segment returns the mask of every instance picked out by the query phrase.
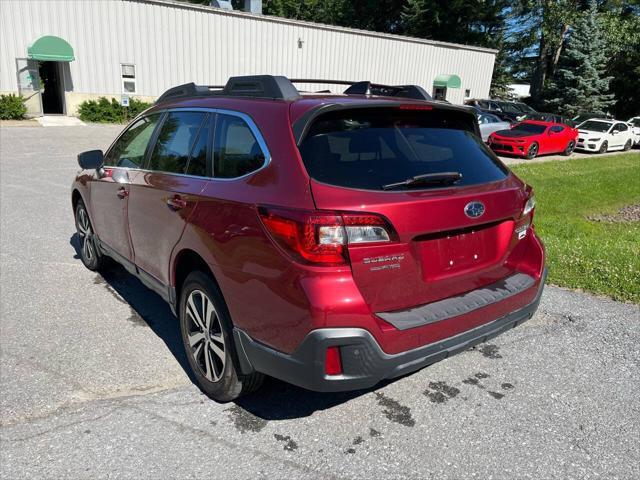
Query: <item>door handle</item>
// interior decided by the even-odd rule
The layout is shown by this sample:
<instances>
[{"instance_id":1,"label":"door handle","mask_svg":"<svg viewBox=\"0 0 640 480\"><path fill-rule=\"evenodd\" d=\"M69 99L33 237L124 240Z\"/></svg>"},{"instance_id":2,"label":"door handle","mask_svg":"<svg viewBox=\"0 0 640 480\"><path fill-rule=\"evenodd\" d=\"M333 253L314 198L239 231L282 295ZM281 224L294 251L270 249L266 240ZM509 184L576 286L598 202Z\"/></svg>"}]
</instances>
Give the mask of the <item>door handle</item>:
<instances>
[{"instance_id":1,"label":"door handle","mask_svg":"<svg viewBox=\"0 0 640 480\"><path fill-rule=\"evenodd\" d=\"M183 199L178 195L174 195L174 196L168 199L167 199L166 203L170 209L175 210L179 210L186 207L187 205L187 201Z\"/></svg>"},{"instance_id":2,"label":"door handle","mask_svg":"<svg viewBox=\"0 0 640 480\"><path fill-rule=\"evenodd\" d=\"M124 187L120 187L117 191L116 195L121 199L123 199L127 197L128 196L128 192Z\"/></svg>"}]
</instances>

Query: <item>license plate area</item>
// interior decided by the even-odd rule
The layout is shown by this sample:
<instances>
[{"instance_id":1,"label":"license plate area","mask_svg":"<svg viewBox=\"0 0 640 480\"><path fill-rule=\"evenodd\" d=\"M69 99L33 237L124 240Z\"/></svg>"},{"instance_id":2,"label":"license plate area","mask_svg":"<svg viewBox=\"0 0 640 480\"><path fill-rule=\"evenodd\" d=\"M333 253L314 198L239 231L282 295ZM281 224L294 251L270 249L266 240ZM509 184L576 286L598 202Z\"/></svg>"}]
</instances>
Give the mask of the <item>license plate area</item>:
<instances>
[{"instance_id":1,"label":"license plate area","mask_svg":"<svg viewBox=\"0 0 640 480\"><path fill-rule=\"evenodd\" d=\"M510 220L439 233L420 236L414 239L414 245L419 258L424 281L432 281L458 274L463 274L501 264L506 254L509 243L513 235L514 222Z\"/></svg>"}]
</instances>

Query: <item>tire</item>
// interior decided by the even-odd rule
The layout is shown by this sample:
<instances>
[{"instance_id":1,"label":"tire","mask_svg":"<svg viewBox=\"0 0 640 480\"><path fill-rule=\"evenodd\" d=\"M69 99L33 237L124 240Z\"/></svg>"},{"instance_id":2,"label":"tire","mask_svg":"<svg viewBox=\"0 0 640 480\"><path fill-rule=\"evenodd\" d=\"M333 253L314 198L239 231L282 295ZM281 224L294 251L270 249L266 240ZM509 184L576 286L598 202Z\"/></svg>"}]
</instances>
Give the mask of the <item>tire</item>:
<instances>
[{"instance_id":1,"label":"tire","mask_svg":"<svg viewBox=\"0 0 640 480\"><path fill-rule=\"evenodd\" d=\"M628 151L632 148L633 144L632 140L630 138L625 144L623 150L624 151Z\"/></svg>"},{"instance_id":2,"label":"tire","mask_svg":"<svg viewBox=\"0 0 640 480\"><path fill-rule=\"evenodd\" d=\"M575 146L576 144L574 140L570 140L570 142L562 153L564 156L568 156L572 155L573 151L575 150Z\"/></svg>"},{"instance_id":3,"label":"tire","mask_svg":"<svg viewBox=\"0 0 640 480\"><path fill-rule=\"evenodd\" d=\"M190 366L200 388L207 396L219 402L229 402L260 387L264 376L257 372L247 375L241 375L235 366L237 357L232 332L232 323L222 295L212 278L203 272L196 271L189 274L185 280L181 289L179 309L180 330L186 355Z\"/></svg>"},{"instance_id":4,"label":"tire","mask_svg":"<svg viewBox=\"0 0 640 480\"><path fill-rule=\"evenodd\" d=\"M98 271L104 266L105 258L99 251L95 243L95 238L91 222L87 210L83 201L79 200L76 206L75 213L75 218L76 228L80 244L80 258L87 269L94 271Z\"/></svg>"},{"instance_id":5,"label":"tire","mask_svg":"<svg viewBox=\"0 0 640 480\"><path fill-rule=\"evenodd\" d=\"M598 151L599 154L602 154L607 152L608 148L608 143L607 141L603 141L599 150Z\"/></svg>"},{"instance_id":6,"label":"tire","mask_svg":"<svg viewBox=\"0 0 640 480\"><path fill-rule=\"evenodd\" d=\"M539 151L539 146L537 142L533 142L535 143L532 143L527 151L526 156L527 159L532 159L536 157Z\"/></svg>"}]
</instances>

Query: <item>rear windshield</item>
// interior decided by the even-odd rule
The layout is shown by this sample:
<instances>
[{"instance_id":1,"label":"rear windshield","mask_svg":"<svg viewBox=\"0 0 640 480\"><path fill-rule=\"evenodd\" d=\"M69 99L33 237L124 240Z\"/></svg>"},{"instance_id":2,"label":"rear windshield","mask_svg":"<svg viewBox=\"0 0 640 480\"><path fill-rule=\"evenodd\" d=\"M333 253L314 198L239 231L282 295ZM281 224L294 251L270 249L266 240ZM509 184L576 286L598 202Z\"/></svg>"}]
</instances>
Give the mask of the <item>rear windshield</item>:
<instances>
[{"instance_id":1,"label":"rear windshield","mask_svg":"<svg viewBox=\"0 0 640 480\"><path fill-rule=\"evenodd\" d=\"M601 132L607 132L612 125L609 123L597 121L589 120L580 125L579 128L590 131Z\"/></svg>"},{"instance_id":2,"label":"rear windshield","mask_svg":"<svg viewBox=\"0 0 640 480\"><path fill-rule=\"evenodd\" d=\"M453 111L440 110L424 111L402 110L394 108L364 108L349 110L342 110L322 115L315 122L300 146L301 155L310 176L319 182L346 187L381 191L383 185L399 182L420 175L448 172L459 172L463 177L454 184L458 186L471 185L495 181L505 178L508 172L475 134L473 128L473 117ZM413 189L435 188L439 185L422 185Z\"/></svg>"},{"instance_id":3,"label":"rear windshield","mask_svg":"<svg viewBox=\"0 0 640 480\"><path fill-rule=\"evenodd\" d=\"M519 123L512 128L511 130L524 132L534 134L539 134L544 133L547 126L528 123Z\"/></svg>"}]
</instances>

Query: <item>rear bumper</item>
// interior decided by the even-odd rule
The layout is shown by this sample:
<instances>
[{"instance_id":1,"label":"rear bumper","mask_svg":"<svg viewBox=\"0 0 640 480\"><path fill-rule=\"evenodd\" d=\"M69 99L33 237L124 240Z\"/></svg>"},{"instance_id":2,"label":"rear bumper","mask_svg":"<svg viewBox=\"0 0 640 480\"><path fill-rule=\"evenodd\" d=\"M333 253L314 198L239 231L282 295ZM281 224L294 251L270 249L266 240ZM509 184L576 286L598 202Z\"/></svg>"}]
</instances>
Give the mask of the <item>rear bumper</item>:
<instances>
[{"instance_id":1,"label":"rear bumper","mask_svg":"<svg viewBox=\"0 0 640 480\"><path fill-rule=\"evenodd\" d=\"M384 352L371 334L366 330L359 328L326 328L314 330L307 335L296 351L289 355L275 350L255 341L241 329L234 329L234 338L238 353L240 370L246 374L255 370L309 390L329 392L363 389L372 387L382 380L394 378L413 372L494 337L530 319L536 311L543 291L546 274L545 270L539 284L536 296L530 304L495 320L441 341L396 354L388 354ZM343 370L343 375L328 376L324 371L324 358L326 347L339 346Z\"/></svg>"}]
</instances>

